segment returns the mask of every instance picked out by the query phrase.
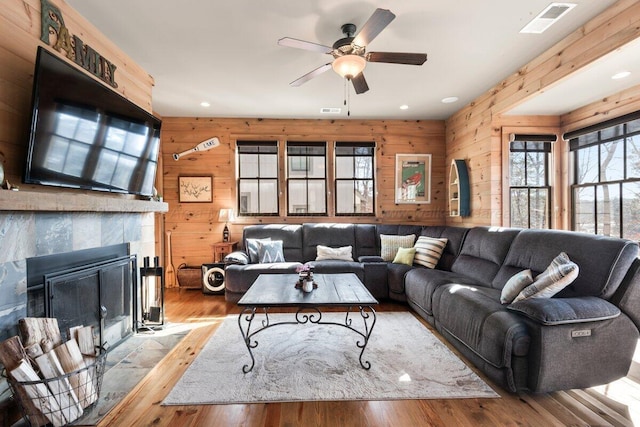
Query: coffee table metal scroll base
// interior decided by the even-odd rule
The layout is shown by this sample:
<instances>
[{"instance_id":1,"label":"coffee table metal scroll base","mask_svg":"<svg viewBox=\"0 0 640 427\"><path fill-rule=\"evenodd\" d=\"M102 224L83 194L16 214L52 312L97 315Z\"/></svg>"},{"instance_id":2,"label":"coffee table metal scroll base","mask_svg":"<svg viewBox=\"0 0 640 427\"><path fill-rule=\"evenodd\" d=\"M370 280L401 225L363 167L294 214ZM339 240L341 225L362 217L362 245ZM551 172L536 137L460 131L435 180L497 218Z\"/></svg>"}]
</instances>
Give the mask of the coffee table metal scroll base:
<instances>
[{"instance_id":1,"label":"coffee table metal scroll base","mask_svg":"<svg viewBox=\"0 0 640 427\"><path fill-rule=\"evenodd\" d=\"M253 322L256 317L257 307L245 307L238 318L238 324L251 359L251 364L244 365L242 369L244 373L250 372L256 364L252 350L258 346L258 341L254 339L255 335L269 328L281 325L291 325L311 323L325 325L334 325L344 327L360 335L363 338L356 342L356 346L361 349L359 357L359 361L361 365L365 370L369 370L371 366L370 361L363 361L363 355L376 322L376 315L375 311L372 307L368 306L358 306L358 310L363 323L362 329L359 329L354 326L352 317L353 313L350 306L345 315L344 323L335 322L322 320L322 313L318 307L302 307L297 310L294 317L295 321L271 322L268 311L268 307L262 308L265 318L260 323L256 330L252 330Z\"/></svg>"}]
</instances>

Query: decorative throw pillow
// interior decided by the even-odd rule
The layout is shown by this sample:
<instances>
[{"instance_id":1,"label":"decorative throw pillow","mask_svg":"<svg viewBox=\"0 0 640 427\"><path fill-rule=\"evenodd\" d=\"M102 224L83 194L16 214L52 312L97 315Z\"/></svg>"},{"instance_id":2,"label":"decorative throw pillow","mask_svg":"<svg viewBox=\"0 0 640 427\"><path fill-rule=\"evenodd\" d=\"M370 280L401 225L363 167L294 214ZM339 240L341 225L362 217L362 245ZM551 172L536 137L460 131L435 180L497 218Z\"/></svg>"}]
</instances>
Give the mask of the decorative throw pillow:
<instances>
[{"instance_id":1,"label":"decorative throw pillow","mask_svg":"<svg viewBox=\"0 0 640 427\"><path fill-rule=\"evenodd\" d=\"M500 300L502 304L510 304L518 295L522 290L528 286L533 283L532 273L530 269L526 269L516 274L509 279L504 286L502 290Z\"/></svg>"},{"instance_id":2,"label":"decorative throw pillow","mask_svg":"<svg viewBox=\"0 0 640 427\"><path fill-rule=\"evenodd\" d=\"M393 260L397 252L398 248L402 247L407 248L414 246L415 238L415 234L403 236L395 235L380 235L381 243L381 256L383 260L389 262Z\"/></svg>"},{"instance_id":3,"label":"decorative throw pillow","mask_svg":"<svg viewBox=\"0 0 640 427\"><path fill-rule=\"evenodd\" d=\"M414 257L416 253L416 248L414 247L410 248L406 248L400 247L397 251L396 255L393 260L393 263L400 264L412 265L414 261Z\"/></svg>"},{"instance_id":4,"label":"decorative throw pillow","mask_svg":"<svg viewBox=\"0 0 640 427\"><path fill-rule=\"evenodd\" d=\"M259 263L258 248L258 242L262 241L263 242L271 241L270 237L259 239L246 239L246 250L249 256L250 263Z\"/></svg>"},{"instance_id":5,"label":"decorative throw pillow","mask_svg":"<svg viewBox=\"0 0 640 427\"><path fill-rule=\"evenodd\" d=\"M416 254L415 253L414 263L431 269L435 268L441 256L448 241L446 238L433 238L425 236L419 236L415 244Z\"/></svg>"},{"instance_id":6,"label":"decorative throw pillow","mask_svg":"<svg viewBox=\"0 0 640 427\"><path fill-rule=\"evenodd\" d=\"M352 246L349 246L334 248L321 245L317 245L317 255L316 260L336 260L353 261L352 252Z\"/></svg>"},{"instance_id":7,"label":"decorative throw pillow","mask_svg":"<svg viewBox=\"0 0 640 427\"><path fill-rule=\"evenodd\" d=\"M283 242L280 240L276 240L272 241L258 241L258 257L260 263L274 263L285 262L283 251Z\"/></svg>"},{"instance_id":8,"label":"decorative throw pillow","mask_svg":"<svg viewBox=\"0 0 640 427\"><path fill-rule=\"evenodd\" d=\"M532 284L523 289L513 302L517 302L529 298L550 298L570 284L577 278L579 271L578 265L570 261L566 253L561 252L551 263L544 272L537 276Z\"/></svg>"}]
</instances>

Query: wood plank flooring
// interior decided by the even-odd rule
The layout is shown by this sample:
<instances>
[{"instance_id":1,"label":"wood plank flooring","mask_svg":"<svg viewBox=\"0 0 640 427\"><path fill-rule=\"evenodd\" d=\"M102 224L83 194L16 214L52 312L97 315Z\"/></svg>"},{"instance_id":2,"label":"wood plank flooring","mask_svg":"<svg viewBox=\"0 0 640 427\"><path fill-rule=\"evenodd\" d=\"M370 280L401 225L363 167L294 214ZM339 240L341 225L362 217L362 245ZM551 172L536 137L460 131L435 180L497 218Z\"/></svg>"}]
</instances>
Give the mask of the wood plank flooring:
<instances>
[{"instance_id":1,"label":"wood plank flooring","mask_svg":"<svg viewBox=\"0 0 640 427\"><path fill-rule=\"evenodd\" d=\"M169 289L166 298L166 314L169 322L189 323L193 328L180 344L155 367L138 385L99 425L106 426L352 426L619 426L640 425L640 362L638 353L630 374L626 377L609 385L583 390L574 390L545 394L511 394L495 386L479 373L501 395L501 399L473 399L288 403L237 405L161 406L162 401L222 321L227 314L240 312L235 304L226 303L222 296L203 295L200 291ZM406 305L387 302L378 306L378 311L409 311Z\"/></svg>"}]
</instances>

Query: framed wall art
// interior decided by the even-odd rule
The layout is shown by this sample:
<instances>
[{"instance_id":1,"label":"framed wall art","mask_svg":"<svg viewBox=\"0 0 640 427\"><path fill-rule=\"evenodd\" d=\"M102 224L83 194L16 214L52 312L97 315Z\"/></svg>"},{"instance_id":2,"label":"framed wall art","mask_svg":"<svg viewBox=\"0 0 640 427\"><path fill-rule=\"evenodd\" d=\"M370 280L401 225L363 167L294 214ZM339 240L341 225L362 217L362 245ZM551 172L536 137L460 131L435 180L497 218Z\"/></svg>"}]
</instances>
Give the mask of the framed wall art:
<instances>
[{"instance_id":1,"label":"framed wall art","mask_svg":"<svg viewBox=\"0 0 640 427\"><path fill-rule=\"evenodd\" d=\"M431 154L396 154L395 191L395 203L400 204L409 204L430 203L431 189Z\"/></svg>"},{"instance_id":2,"label":"framed wall art","mask_svg":"<svg viewBox=\"0 0 640 427\"><path fill-rule=\"evenodd\" d=\"M200 203L212 202L212 176L179 176L179 203L190 202L202 202Z\"/></svg>"}]
</instances>

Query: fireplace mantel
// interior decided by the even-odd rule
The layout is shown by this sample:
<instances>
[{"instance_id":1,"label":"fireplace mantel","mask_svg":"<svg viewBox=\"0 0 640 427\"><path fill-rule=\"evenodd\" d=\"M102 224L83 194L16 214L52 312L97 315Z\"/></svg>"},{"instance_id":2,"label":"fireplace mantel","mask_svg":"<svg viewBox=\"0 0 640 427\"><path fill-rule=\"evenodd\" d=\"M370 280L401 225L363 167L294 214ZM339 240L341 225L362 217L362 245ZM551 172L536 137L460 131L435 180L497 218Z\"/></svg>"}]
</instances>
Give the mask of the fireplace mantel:
<instances>
[{"instance_id":1,"label":"fireplace mantel","mask_svg":"<svg viewBox=\"0 0 640 427\"><path fill-rule=\"evenodd\" d=\"M96 195L80 193L62 192L45 192L0 190L0 211L25 211L92 212L154 212L163 213L168 212L168 203L153 201L129 199L105 195Z\"/></svg>"}]
</instances>

